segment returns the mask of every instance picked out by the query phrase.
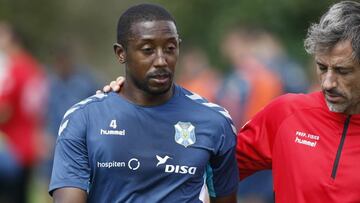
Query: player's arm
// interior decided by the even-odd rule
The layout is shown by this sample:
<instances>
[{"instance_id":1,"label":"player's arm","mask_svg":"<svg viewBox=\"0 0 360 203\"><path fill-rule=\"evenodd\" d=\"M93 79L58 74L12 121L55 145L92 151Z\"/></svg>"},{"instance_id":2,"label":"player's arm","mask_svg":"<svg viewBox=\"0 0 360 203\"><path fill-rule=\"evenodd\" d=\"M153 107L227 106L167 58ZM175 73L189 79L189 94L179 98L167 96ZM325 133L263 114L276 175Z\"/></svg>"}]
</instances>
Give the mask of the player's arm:
<instances>
[{"instance_id":1,"label":"player's arm","mask_svg":"<svg viewBox=\"0 0 360 203\"><path fill-rule=\"evenodd\" d=\"M84 113L84 108L82 108L80 103L71 108L65 113L64 118L59 128L59 135L56 143L52 174L49 187L49 192L53 197L55 202L65 203L86 202L87 192L89 188L90 175L91 171L89 164L88 154L86 140L86 117Z\"/></svg>"},{"instance_id":2,"label":"player's arm","mask_svg":"<svg viewBox=\"0 0 360 203\"><path fill-rule=\"evenodd\" d=\"M237 136L237 143L236 156L238 164L240 178L241 180L253 174L258 171L267 169L271 169L272 165L272 152L270 143L271 139L269 135L270 132L267 128L265 116L262 111L259 113L241 129Z\"/></svg>"},{"instance_id":3,"label":"player's arm","mask_svg":"<svg viewBox=\"0 0 360 203\"><path fill-rule=\"evenodd\" d=\"M211 198L210 201L211 199L211 203L236 203L237 201L236 197L236 193L233 193L227 196L221 197Z\"/></svg>"},{"instance_id":4,"label":"player's arm","mask_svg":"<svg viewBox=\"0 0 360 203\"><path fill-rule=\"evenodd\" d=\"M288 107L289 101L284 97L279 97L266 106L259 112L247 123L244 126L237 135L237 141L236 156L238 164L240 179L243 179L258 171L272 168L272 164L273 148L278 129L282 124L284 120L287 116L292 114L292 110Z\"/></svg>"},{"instance_id":5,"label":"player's arm","mask_svg":"<svg viewBox=\"0 0 360 203\"><path fill-rule=\"evenodd\" d=\"M239 178L237 164L235 156L236 136L236 131L232 124L231 117L225 114L221 114L224 116L222 122L215 125L218 127L217 132L220 136L217 136L217 140L214 140L216 145L213 152L206 169L206 180L208 191L210 196L211 202L220 203L226 203L224 202L232 203L236 203L236 194L238 186ZM224 112L226 111L224 108Z\"/></svg>"},{"instance_id":6,"label":"player's arm","mask_svg":"<svg viewBox=\"0 0 360 203\"><path fill-rule=\"evenodd\" d=\"M87 195L87 194L84 190L76 188L66 187L65 188L61 188L57 189L53 192L53 195L54 203L86 203Z\"/></svg>"}]
</instances>

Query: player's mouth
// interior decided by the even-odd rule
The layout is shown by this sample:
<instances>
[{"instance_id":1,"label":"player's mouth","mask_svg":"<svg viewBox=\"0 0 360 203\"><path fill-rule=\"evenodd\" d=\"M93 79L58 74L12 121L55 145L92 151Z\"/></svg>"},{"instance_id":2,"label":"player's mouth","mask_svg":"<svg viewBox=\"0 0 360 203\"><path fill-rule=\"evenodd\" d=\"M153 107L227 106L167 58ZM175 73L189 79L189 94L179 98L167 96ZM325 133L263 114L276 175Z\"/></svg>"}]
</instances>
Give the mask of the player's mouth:
<instances>
[{"instance_id":1,"label":"player's mouth","mask_svg":"<svg viewBox=\"0 0 360 203\"><path fill-rule=\"evenodd\" d=\"M333 103L339 103L343 101L344 99L343 95L336 93L325 92L325 97L328 102Z\"/></svg>"},{"instance_id":2,"label":"player's mouth","mask_svg":"<svg viewBox=\"0 0 360 203\"><path fill-rule=\"evenodd\" d=\"M157 83L161 85L164 84L169 83L171 79L171 75L168 73L161 73L159 74L155 74L150 77L150 80L155 81L153 82Z\"/></svg>"}]
</instances>

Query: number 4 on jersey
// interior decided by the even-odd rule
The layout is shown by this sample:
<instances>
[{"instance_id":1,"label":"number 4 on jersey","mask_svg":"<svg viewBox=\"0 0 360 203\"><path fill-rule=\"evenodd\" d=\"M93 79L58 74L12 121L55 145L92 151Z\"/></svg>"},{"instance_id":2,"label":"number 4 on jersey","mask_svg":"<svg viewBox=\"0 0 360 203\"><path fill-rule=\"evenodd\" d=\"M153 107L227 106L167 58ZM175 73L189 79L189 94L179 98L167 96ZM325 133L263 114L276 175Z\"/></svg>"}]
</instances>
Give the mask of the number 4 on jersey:
<instances>
[{"instance_id":1,"label":"number 4 on jersey","mask_svg":"<svg viewBox=\"0 0 360 203\"><path fill-rule=\"evenodd\" d=\"M117 127L117 123L116 120L111 120L110 125L109 126L114 129L118 128Z\"/></svg>"}]
</instances>

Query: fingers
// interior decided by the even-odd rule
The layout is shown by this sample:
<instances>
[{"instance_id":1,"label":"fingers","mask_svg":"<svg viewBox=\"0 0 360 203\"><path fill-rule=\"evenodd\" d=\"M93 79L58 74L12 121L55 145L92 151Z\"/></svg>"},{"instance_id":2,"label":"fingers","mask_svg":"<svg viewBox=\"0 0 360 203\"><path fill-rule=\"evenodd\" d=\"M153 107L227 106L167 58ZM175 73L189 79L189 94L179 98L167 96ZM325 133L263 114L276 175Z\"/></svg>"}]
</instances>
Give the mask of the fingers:
<instances>
[{"instance_id":1,"label":"fingers","mask_svg":"<svg viewBox=\"0 0 360 203\"><path fill-rule=\"evenodd\" d=\"M126 79L122 76L120 76L116 79L116 83L120 86L122 86L124 84L125 80Z\"/></svg>"},{"instance_id":2,"label":"fingers","mask_svg":"<svg viewBox=\"0 0 360 203\"><path fill-rule=\"evenodd\" d=\"M105 85L102 90L102 91L97 89L96 94L107 93L111 91L118 92L120 92L121 87L124 83L125 82L125 78L123 76L119 76L116 80L117 81L111 81L109 85Z\"/></svg>"},{"instance_id":3,"label":"fingers","mask_svg":"<svg viewBox=\"0 0 360 203\"><path fill-rule=\"evenodd\" d=\"M111 87L109 85L105 85L107 86L104 86L102 90L97 90L96 93L97 94L107 93L111 91Z\"/></svg>"},{"instance_id":4,"label":"fingers","mask_svg":"<svg viewBox=\"0 0 360 203\"><path fill-rule=\"evenodd\" d=\"M119 92L120 88L120 87L117 83L116 81L112 81L110 84L110 86L111 90L115 92Z\"/></svg>"},{"instance_id":5,"label":"fingers","mask_svg":"<svg viewBox=\"0 0 360 203\"><path fill-rule=\"evenodd\" d=\"M107 85L103 87L103 92L106 93L110 92L112 88L108 85Z\"/></svg>"}]
</instances>

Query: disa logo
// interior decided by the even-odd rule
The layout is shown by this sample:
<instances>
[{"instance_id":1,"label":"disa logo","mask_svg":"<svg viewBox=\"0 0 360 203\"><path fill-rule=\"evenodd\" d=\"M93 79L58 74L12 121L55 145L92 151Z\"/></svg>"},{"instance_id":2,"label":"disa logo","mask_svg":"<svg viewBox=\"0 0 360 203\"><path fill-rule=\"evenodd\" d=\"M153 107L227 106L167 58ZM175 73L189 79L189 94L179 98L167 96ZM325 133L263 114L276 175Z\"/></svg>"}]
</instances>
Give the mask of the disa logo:
<instances>
[{"instance_id":1,"label":"disa logo","mask_svg":"<svg viewBox=\"0 0 360 203\"><path fill-rule=\"evenodd\" d=\"M162 157L161 157L158 155L156 155L158 162L156 166L157 167L166 163L164 172L167 173L187 174L189 174L194 175L196 172L196 167L185 166L179 165L166 164L167 160L172 158L168 156Z\"/></svg>"}]
</instances>

